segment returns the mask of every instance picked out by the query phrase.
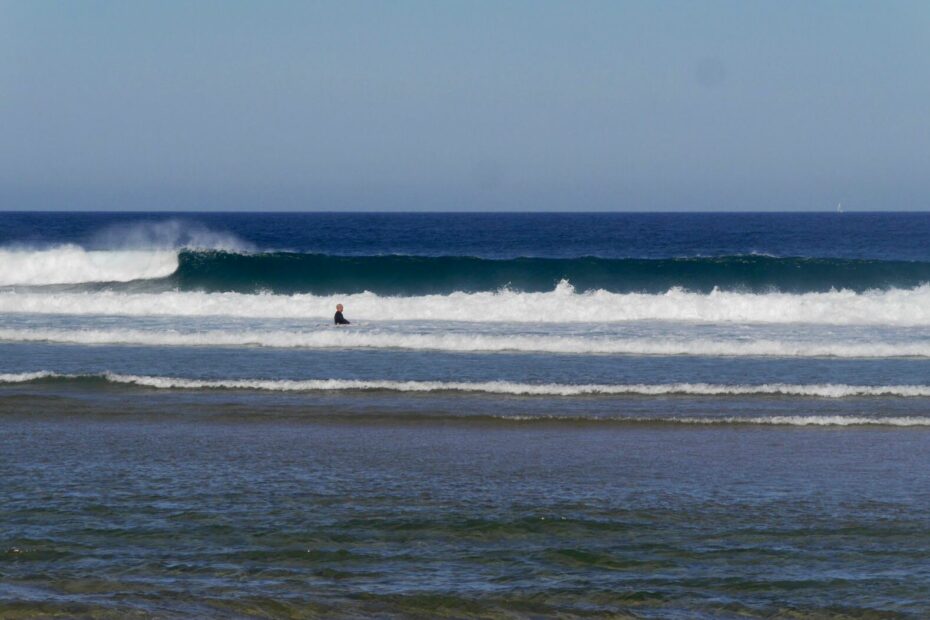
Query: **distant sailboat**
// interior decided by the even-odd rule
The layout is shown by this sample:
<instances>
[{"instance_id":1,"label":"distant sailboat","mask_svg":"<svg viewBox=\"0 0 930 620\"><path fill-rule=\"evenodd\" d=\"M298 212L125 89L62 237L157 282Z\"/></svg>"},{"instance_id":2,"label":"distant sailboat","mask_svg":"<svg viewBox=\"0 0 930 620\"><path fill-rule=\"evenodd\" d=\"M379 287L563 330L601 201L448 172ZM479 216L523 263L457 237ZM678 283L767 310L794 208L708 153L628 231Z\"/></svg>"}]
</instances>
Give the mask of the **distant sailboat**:
<instances>
[{"instance_id":1,"label":"distant sailboat","mask_svg":"<svg viewBox=\"0 0 930 620\"><path fill-rule=\"evenodd\" d=\"M836 212L839 213L843 213L842 203L838 203L836 208Z\"/></svg>"}]
</instances>

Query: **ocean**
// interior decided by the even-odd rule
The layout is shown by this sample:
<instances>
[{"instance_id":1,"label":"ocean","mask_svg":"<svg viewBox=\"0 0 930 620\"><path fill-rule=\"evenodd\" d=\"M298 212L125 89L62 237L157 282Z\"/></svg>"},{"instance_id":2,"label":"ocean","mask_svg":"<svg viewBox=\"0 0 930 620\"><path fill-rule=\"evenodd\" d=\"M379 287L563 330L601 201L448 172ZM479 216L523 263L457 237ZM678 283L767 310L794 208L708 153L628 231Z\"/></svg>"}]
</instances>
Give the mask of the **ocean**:
<instances>
[{"instance_id":1,"label":"ocean","mask_svg":"<svg viewBox=\"0 0 930 620\"><path fill-rule=\"evenodd\" d=\"M327 617L916 618L930 617L930 213L477 214L473 213L6 213L0 213L0 617L227 618ZM353 325L332 325L337 302Z\"/></svg>"}]
</instances>

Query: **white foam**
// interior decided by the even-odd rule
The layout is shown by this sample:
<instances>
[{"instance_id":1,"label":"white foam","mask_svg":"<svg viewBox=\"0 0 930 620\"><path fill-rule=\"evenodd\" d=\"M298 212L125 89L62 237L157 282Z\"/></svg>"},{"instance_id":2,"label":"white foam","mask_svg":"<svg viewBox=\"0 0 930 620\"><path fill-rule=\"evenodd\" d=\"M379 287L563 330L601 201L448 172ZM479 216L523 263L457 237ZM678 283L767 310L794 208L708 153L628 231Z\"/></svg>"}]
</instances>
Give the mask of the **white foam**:
<instances>
[{"instance_id":1,"label":"white foam","mask_svg":"<svg viewBox=\"0 0 930 620\"><path fill-rule=\"evenodd\" d=\"M344 303L350 319L366 321L437 321L549 323L602 323L647 320L702 322L851 324L930 325L930 286L858 293L849 290L801 294L779 293L749 293L714 291L706 294L675 289L659 294L594 292L578 293L565 281L548 293L524 293L508 291L403 297L381 296L369 292L349 295L290 295L193 292L123 293L110 291L70 293L0 292L0 313L144 316L223 316L257 318L284 318L331 321L335 303Z\"/></svg>"},{"instance_id":2,"label":"white foam","mask_svg":"<svg viewBox=\"0 0 930 620\"><path fill-rule=\"evenodd\" d=\"M68 375L61 375L47 371L37 371L39 372L16 373L8 373L6 374L0 373L0 384L19 383L29 382L44 378L55 377L64 377Z\"/></svg>"},{"instance_id":3,"label":"white foam","mask_svg":"<svg viewBox=\"0 0 930 620\"><path fill-rule=\"evenodd\" d=\"M26 285L74 284L94 282L124 282L141 279L162 278L170 275L177 270L179 262L177 250L141 250L89 251L75 245L64 245L53 248L40 250L16 249L0 249L0 286Z\"/></svg>"},{"instance_id":4,"label":"white foam","mask_svg":"<svg viewBox=\"0 0 930 620\"><path fill-rule=\"evenodd\" d=\"M766 425L811 426L867 426L874 425L907 427L920 426L930 426L930 417L907 416L891 417L839 416L841 415L823 416L812 415L810 416L777 416L755 417L692 418L672 418L671 421L686 424L743 424Z\"/></svg>"},{"instance_id":5,"label":"white foam","mask_svg":"<svg viewBox=\"0 0 930 620\"><path fill-rule=\"evenodd\" d=\"M709 396L752 396L773 395L830 398L895 396L900 397L930 397L930 385L885 385L881 386L830 384L790 384L778 383L753 385L741 384L678 383L660 384L534 384L503 381L472 382L320 379L282 380L260 379L197 379L174 377L105 373L102 377L113 383L129 384L162 389L239 389L283 392L376 390L399 392L461 392L524 396L574 396L597 395L659 396L672 395ZM0 375L0 383L20 383L45 378L77 378L79 376L40 371L31 373Z\"/></svg>"},{"instance_id":6,"label":"white foam","mask_svg":"<svg viewBox=\"0 0 930 620\"><path fill-rule=\"evenodd\" d=\"M543 421L547 420L576 421L580 420L613 423L658 424L707 425L753 425L796 426L806 427L811 426L837 426L841 427L858 426L877 426L922 427L930 426L930 417L910 416L900 416L876 417L835 415L823 416L814 415L806 416L768 416L738 417L734 416L718 417L610 417L582 418L565 415L555 416L501 415L499 419L510 421Z\"/></svg>"},{"instance_id":7,"label":"white foam","mask_svg":"<svg viewBox=\"0 0 930 620\"><path fill-rule=\"evenodd\" d=\"M401 392L468 392L523 396L641 395L646 396L679 395L711 396L752 395L776 395L830 398L841 398L855 396L882 396L923 397L930 396L930 386L910 385L886 386L860 386L832 384L797 385L793 384L721 385L701 383L639 384L614 385L610 384L527 384L502 381L482 382L449 382L435 381L345 380L330 379L318 380L205 380L129 375L107 374L108 380L118 383L127 383L156 388L209 389L245 389L279 391L324 391L379 390Z\"/></svg>"},{"instance_id":8,"label":"white foam","mask_svg":"<svg viewBox=\"0 0 930 620\"><path fill-rule=\"evenodd\" d=\"M406 333L326 328L314 331L274 331L214 330L198 332L158 331L131 329L0 329L0 341L19 342L47 342L88 345L193 346L253 346L279 348L344 349L358 348L424 350L485 353L512 352L571 354L734 356L828 357L852 358L930 357L930 342L860 343L785 341L767 339L749 340L671 339L502 334L452 333Z\"/></svg>"}]
</instances>

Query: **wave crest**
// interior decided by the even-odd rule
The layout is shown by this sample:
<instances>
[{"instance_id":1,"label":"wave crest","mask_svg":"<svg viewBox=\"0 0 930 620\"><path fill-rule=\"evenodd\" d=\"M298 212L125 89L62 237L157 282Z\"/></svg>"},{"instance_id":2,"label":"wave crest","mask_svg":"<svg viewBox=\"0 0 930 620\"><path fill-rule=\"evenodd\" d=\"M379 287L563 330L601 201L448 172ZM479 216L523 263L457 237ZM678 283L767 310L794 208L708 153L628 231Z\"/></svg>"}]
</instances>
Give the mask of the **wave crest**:
<instances>
[{"instance_id":1,"label":"wave crest","mask_svg":"<svg viewBox=\"0 0 930 620\"><path fill-rule=\"evenodd\" d=\"M182 252L179 269L173 280L181 290L201 290L211 292L251 292L266 290L278 293L348 294L369 291L382 295L420 295L491 291L507 288L523 292L548 292L558 281L571 281L579 291L601 290L616 293L661 293L677 287L705 294L717 289L759 293L775 290L792 293L825 292L835 288L861 292L872 289L909 288L930 282L930 263L830 258L773 257L757 255L675 258L610 258L594 257L554 258L530 257L491 259L466 256L420 256L398 255L350 256L291 252L234 253L222 251Z\"/></svg>"}]
</instances>

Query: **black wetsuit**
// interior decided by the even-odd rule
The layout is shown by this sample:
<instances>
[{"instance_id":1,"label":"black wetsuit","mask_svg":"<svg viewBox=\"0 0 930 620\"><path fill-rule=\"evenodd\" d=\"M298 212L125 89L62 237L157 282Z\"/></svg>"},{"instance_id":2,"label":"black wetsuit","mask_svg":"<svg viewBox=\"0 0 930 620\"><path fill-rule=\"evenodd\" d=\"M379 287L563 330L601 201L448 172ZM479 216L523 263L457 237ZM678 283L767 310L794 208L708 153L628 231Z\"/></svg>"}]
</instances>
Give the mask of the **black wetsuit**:
<instances>
[{"instance_id":1,"label":"black wetsuit","mask_svg":"<svg viewBox=\"0 0 930 620\"><path fill-rule=\"evenodd\" d=\"M351 323L344 318L342 312L337 311L334 317L334 321L336 325L347 325Z\"/></svg>"}]
</instances>

